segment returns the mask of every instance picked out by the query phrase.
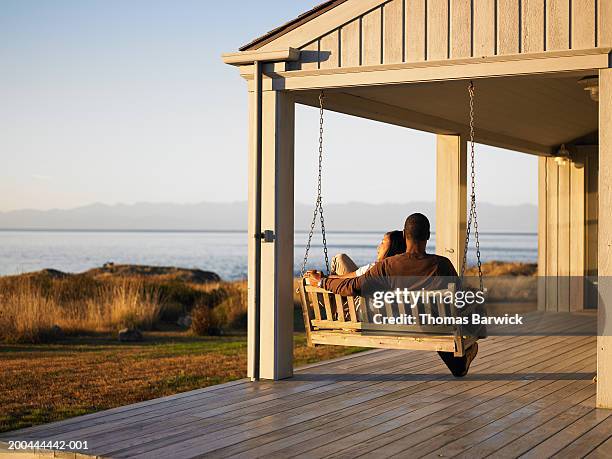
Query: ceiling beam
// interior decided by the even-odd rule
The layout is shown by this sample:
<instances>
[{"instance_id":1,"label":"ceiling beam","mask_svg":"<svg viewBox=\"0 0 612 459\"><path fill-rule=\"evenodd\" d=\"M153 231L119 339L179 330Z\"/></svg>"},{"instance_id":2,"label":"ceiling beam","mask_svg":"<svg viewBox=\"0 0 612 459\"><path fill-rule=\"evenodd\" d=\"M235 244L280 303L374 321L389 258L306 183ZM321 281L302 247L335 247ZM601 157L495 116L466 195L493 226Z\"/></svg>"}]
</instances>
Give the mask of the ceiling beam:
<instances>
[{"instance_id":1,"label":"ceiling beam","mask_svg":"<svg viewBox=\"0 0 612 459\"><path fill-rule=\"evenodd\" d=\"M370 99L341 92L327 92L325 98L325 108L328 110L395 125L437 134L469 134L469 126L439 117L380 102ZM503 134L477 128L475 140L479 143L501 148L542 156L553 156L553 151L551 147ZM296 92L294 95L296 102L315 107L319 107L318 93L308 92Z\"/></svg>"}]
</instances>

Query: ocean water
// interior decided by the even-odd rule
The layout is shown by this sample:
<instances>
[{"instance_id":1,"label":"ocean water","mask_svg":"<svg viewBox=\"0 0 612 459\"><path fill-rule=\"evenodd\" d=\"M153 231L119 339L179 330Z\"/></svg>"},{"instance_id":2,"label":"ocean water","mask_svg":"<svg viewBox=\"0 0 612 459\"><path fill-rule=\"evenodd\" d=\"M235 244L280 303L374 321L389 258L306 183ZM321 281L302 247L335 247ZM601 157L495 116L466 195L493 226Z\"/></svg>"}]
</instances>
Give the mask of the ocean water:
<instances>
[{"instance_id":1,"label":"ocean water","mask_svg":"<svg viewBox=\"0 0 612 459\"><path fill-rule=\"evenodd\" d=\"M225 280L245 279L247 270L247 236L245 232L192 232L122 231L0 231L0 275L16 274L50 268L68 272L80 272L94 267L98 267L107 262L197 268L216 272ZM483 233L480 238L481 254L484 261L496 260L503 261L537 262L537 233ZM371 262L376 257L376 247L385 231L377 232L332 232L327 235L329 254L347 253L360 265ZM307 233L298 231L295 236L294 271L298 274L304 255ZM321 239L318 235L313 240L308 267L312 269L324 267ZM472 243L468 259L468 264L475 263L475 251ZM428 248L430 252L435 252L435 234Z\"/></svg>"}]
</instances>

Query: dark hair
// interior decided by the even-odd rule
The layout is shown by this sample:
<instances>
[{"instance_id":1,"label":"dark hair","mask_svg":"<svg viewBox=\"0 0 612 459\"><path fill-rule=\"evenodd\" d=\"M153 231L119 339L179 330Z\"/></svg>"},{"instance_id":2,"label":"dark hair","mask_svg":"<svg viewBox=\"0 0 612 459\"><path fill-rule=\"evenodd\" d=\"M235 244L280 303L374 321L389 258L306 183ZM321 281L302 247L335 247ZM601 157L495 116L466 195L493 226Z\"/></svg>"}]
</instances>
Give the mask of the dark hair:
<instances>
[{"instance_id":1,"label":"dark hair","mask_svg":"<svg viewBox=\"0 0 612 459\"><path fill-rule=\"evenodd\" d=\"M429 240L430 236L430 223L427 217L420 213L414 213L407 218L405 222L404 229L404 233L405 239L415 241L425 241Z\"/></svg>"},{"instance_id":2,"label":"dark hair","mask_svg":"<svg viewBox=\"0 0 612 459\"><path fill-rule=\"evenodd\" d=\"M391 257L406 252L406 242L402 231L395 230L386 233L385 236L389 238L389 247L383 258Z\"/></svg>"}]
</instances>

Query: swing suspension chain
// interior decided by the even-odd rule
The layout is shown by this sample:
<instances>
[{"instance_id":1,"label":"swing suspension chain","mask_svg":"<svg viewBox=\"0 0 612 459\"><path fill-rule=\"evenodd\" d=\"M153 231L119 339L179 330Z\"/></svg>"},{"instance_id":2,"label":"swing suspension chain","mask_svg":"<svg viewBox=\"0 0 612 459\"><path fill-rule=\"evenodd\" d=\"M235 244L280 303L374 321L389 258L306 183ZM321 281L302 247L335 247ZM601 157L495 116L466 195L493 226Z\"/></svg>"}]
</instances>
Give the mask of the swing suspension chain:
<instances>
[{"instance_id":1,"label":"swing suspension chain","mask_svg":"<svg viewBox=\"0 0 612 459\"><path fill-rule=\"evenodd\" d=\"M474 225L474 233L476 249L477 263L479 283L479 289L483 292L483 282L482 267L479 237L479 231L477 218L476 199L475 168L475 149L474 108L475 90L473 82L468 85L469 97L469 121L470 133L471 183L470 208L466 232L466 236L463 257L463 261L461 269L461 276L462 282L465 275L470 236L472 224Z\"/></svg>"},{"instance_id":2,"label":"swing suspension chain","mask_svg":"<svg viewBox=\"0 0 612 459\"><path fill-rule=\"evenodd\" d=\"M318 214L320 217L321 229L326 269L329 275L330 270L324 218L322 198L322 174L323 152L324 118L324 93L322 90L319 96L320 119L319 130L319 144L318 171L317 196L314 210L304 257L301 269L301 277L304 277L307 262Z\"/></svg>"}]
</instances>

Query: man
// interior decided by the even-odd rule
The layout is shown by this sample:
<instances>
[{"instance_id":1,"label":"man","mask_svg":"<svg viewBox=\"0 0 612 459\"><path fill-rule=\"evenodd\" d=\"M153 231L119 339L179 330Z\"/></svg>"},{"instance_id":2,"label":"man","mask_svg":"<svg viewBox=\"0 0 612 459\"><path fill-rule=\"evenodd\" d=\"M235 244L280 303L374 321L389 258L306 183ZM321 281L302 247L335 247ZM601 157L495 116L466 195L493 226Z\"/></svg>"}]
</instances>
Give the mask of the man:
<instances>
[{"instance_id":1,"label":"man","mask_svg":"<svg viewBox=\"0 0 612 459\"><path fill-rule=\"evenodd\" d=\"M404 227L404 237L406 241L406 252L386 259L376 264L363 275L352 278L325 278L320 271L308 271L309 282L313 285L317 285L336 294L347 296L367 296L368 292L385 290L390 291L397 289L419 290L423 288L429 289L444 288L458 277L457 273L451 262L445 257L426 253L426 246L430 236L430 223L426 216L419 213L411 214L406 220ZM478 346L475 342L466 352L463 357L454 357L453 353L447 352L439 352L439 354L454 376L461 377L467 375L470 365L478 351Z\"/></svg>"}]
</instances>

